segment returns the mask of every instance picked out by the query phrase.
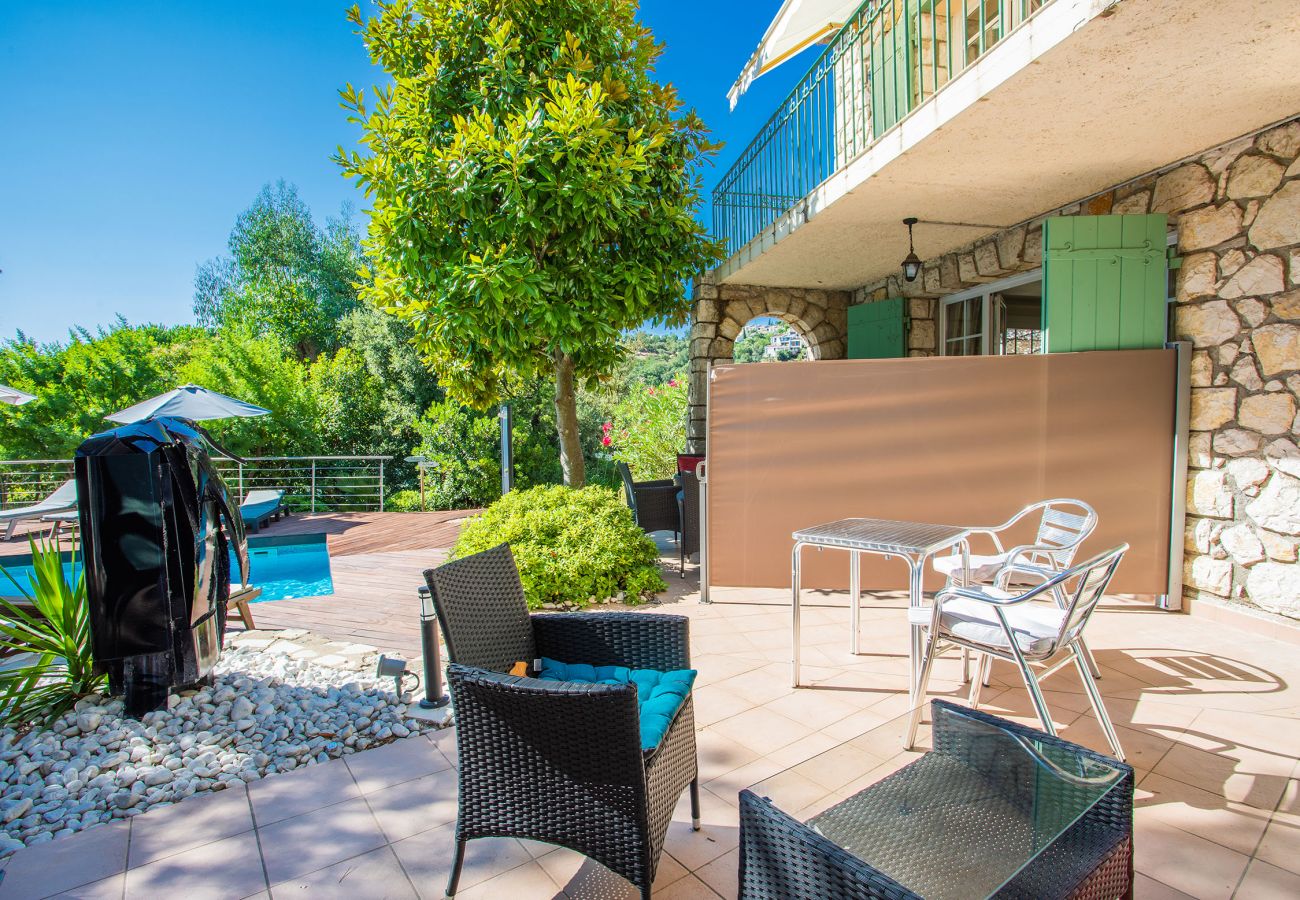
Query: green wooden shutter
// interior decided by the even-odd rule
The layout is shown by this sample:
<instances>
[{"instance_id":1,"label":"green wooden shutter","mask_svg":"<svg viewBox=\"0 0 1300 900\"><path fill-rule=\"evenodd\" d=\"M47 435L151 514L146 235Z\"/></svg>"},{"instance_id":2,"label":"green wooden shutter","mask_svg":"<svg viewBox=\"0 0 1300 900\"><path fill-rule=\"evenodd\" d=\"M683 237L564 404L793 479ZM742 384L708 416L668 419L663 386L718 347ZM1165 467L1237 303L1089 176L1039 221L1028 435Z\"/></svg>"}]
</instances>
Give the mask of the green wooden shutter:
<instances>
[{"instance_id":1,"label":"green wooden shutter","mask_svg":"<svg viewBox=\"0 0 1300 900\"><path fill-rule=\"evenodd\" d=\"M872 43L871 58L872 127L874 137L878 137L895 124L910 111L911 106L913 73L911 67L910 39L913 27L911 14L893 19L889 33L876 38ZM873 27L878 29L883 27L887 13L881 16Z\"/></svg>"},{"instance_id":2,"label":"green wooden shutter","mask_svg":"<svg viewBox=\"0 0 1300 900\"><path fill-rule=\"evenodd\" d=\"M1167 327L1167 224L1165 215L1051 217L1044 222L1043 244L1044 248L1043 316L1048 352L1159 348L1165 344Z\"/></svg>"},{"instance_id":3,"label":"green wooden shutter","mask_svg":"<svg viewBox=\"0 0 1300 900\"><path fill-rule=\"evenodd\" d=\"M893 298L886 300L852 306L848 308L848 328L847 357L851 359L865 359L898 358L906 356L906 302L904 298Z\"/></svg>"}]
</instances>

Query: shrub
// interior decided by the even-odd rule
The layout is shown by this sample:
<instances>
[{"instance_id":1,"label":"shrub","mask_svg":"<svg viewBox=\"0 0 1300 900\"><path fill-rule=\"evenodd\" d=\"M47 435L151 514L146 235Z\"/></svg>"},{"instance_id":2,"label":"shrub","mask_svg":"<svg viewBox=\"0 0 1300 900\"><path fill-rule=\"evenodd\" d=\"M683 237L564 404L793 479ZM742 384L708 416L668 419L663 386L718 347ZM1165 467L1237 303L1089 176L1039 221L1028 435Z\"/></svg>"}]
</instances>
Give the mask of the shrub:
<instances>
[{"instance_id":1,"label":"shrub","mask_svg":"<svg viewBox=\"0 0 1300 900\"><path fill-rule=\"evenodd\" d=\"M670 380L659 387L634 387L615 409L613 422L604 426L606 446L612 446L614 458L627 463L636 480L652 480L672 477L677 472L676 455L684 447L687 416L687 386L684 381Z\"/></svg>"},{"instance_id":2,"label":"shrub","mask_svg":"<svg viewBox=\"0 0 1300 900\"><path fill-rule=\"evenodd\" d=\"M644 595L667 590L657 565L658 551L654 541L637 527L628 508L613 490L597 486L576 489L563 486L544 486L510 492L465 524L452 550L452 558L464 557L506 542L512 547L530 608L554 606L581 607L623 594L627 602L637 603Z\"/></svg>"},{"instance_id":3,"label":"shrub","mask_svg":"<svg viewBox=\"0 0 1300 900\"><path fill-rule=\"evenodd\" d=\"M403 512L415 512L422 511L420 500L420 492L416 490L399 490L385 497L385 507L386 511ZM430 505L428 502L430 498L426 494L426 505Z\"/></svg>"},{"instance_id":4,"label":"shrub","mask_svg":"<svg viewBox=\"0 0 1300 900\"><path fill-rule=\"evenodd\" d=\"M78 699L103 689L106 678L94 674L90 646L90 631L84 577L79 576L69 585L57 544L32 541L32 588L30 593L6 574L0 580L17 588L32 606L23 607L0 598L0 648L19 654L31 654L35 658L0 670L0 722L15 727L47 723L73 707Z\"/></svg>"}]
</instances>

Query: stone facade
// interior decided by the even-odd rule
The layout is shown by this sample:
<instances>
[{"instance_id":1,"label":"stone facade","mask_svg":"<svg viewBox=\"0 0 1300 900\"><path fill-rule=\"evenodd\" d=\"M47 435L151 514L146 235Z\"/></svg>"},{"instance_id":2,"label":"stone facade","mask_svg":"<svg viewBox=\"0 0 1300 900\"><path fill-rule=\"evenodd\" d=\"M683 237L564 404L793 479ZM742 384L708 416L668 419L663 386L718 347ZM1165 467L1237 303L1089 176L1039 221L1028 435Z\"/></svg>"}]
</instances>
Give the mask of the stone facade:
<instances>
[{"instance_id":1,"label":"stone facade","mask_svg":"<svg viewBox=\"0 0 1300 900\"><path fill-rule=\"evenodd\" d=\"M695 284L693 323L690 335L690 355L689 418L687 440L688 452L704 452L708 369L712 363L731 361L734 344L742 327L754 317L771 316L788 323L807 340L813 360L842 359L846 354L848 292L726 284L718 285L706 277Z\"/></svg>"},{"instance_id":2,"label":"stone facade","mask_svg":"<svg viewBox=\"0 0 1300 900\"><path fill-rule=\"evenodd\" d=\"M1042 265L1042 221L1050 216L1165 213L1177 231L1181 265L1178 273L1175 316L1176 338L1193 343L1191 429L1185 540L1185 597L1237 602L1300 620L1300 328L1300 115L1275 127L1230 142L926 261L918 280L908 283L897 273L852 292L851 305L902 296L910 299L909 356L928 356L938 352L937 298L1036 268ZM703 407L691 410L698 419L702 439Z\"/></svg>"}]
</instances>

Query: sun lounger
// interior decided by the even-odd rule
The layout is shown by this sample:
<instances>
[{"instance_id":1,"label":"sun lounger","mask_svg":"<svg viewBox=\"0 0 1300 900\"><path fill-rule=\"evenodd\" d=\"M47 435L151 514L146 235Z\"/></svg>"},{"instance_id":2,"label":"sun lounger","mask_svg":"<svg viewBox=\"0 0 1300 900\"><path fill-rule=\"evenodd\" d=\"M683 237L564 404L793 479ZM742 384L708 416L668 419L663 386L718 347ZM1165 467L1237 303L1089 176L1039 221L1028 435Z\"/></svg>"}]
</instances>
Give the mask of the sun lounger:
<instances>
[{"instance_id":1,"label":"sun lounger","mask_svg":"<svg viewBox=\"0 0 1300 900\"><path fill-rule=\"evenodd\" d=\"M38 520L47 515L75 510L77 506L77 493L75 481L70 479L39 503L29 506L0 511L0 523L6 524L5 541L12 538L17 524L22 521Z\"/></svg>"},{"instance_id":2,"label":"sun lounger","mask_svg":"<svg viewBox=\"0 0 1300 900\"><path fill-rule=\"evenodd\" d=\"M256 531L269 521L278 520L281 514L288 515L288 510L283 503L284 491L276 489L262 489L248 492L240 506L240 512L247 530Z\"/></svg>"}]
</instances>

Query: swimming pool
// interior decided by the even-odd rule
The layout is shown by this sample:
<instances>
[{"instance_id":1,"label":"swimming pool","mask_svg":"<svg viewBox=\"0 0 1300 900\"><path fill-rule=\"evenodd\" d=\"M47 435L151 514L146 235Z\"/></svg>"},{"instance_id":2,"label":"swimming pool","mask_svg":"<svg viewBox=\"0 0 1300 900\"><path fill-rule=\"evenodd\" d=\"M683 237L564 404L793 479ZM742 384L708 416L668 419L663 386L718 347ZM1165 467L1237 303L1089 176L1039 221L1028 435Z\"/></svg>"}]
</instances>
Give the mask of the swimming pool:
<instances>
[{"instance_id":1,"label":"swimming pool","mask_svg":"<svg viewBox=\"0 0 1300 900\"><path fill-rule=\"evenodd\" d=\"M256 602L330 595L334 592L325 535L257 537L248 539L248 547L251 576L248 583L262 588L262 593ZM30 593L32 569L30 557L23 555L0 561L0 565L10 577L0 574L0 596L18 596L20 592L14 586L15 580L24 592ZM80 563L74 568L72 562L64 562L65 576L71 579L79 575ZM242 581L232 562L232 581Z\"/></svg>"}]
</instances>

